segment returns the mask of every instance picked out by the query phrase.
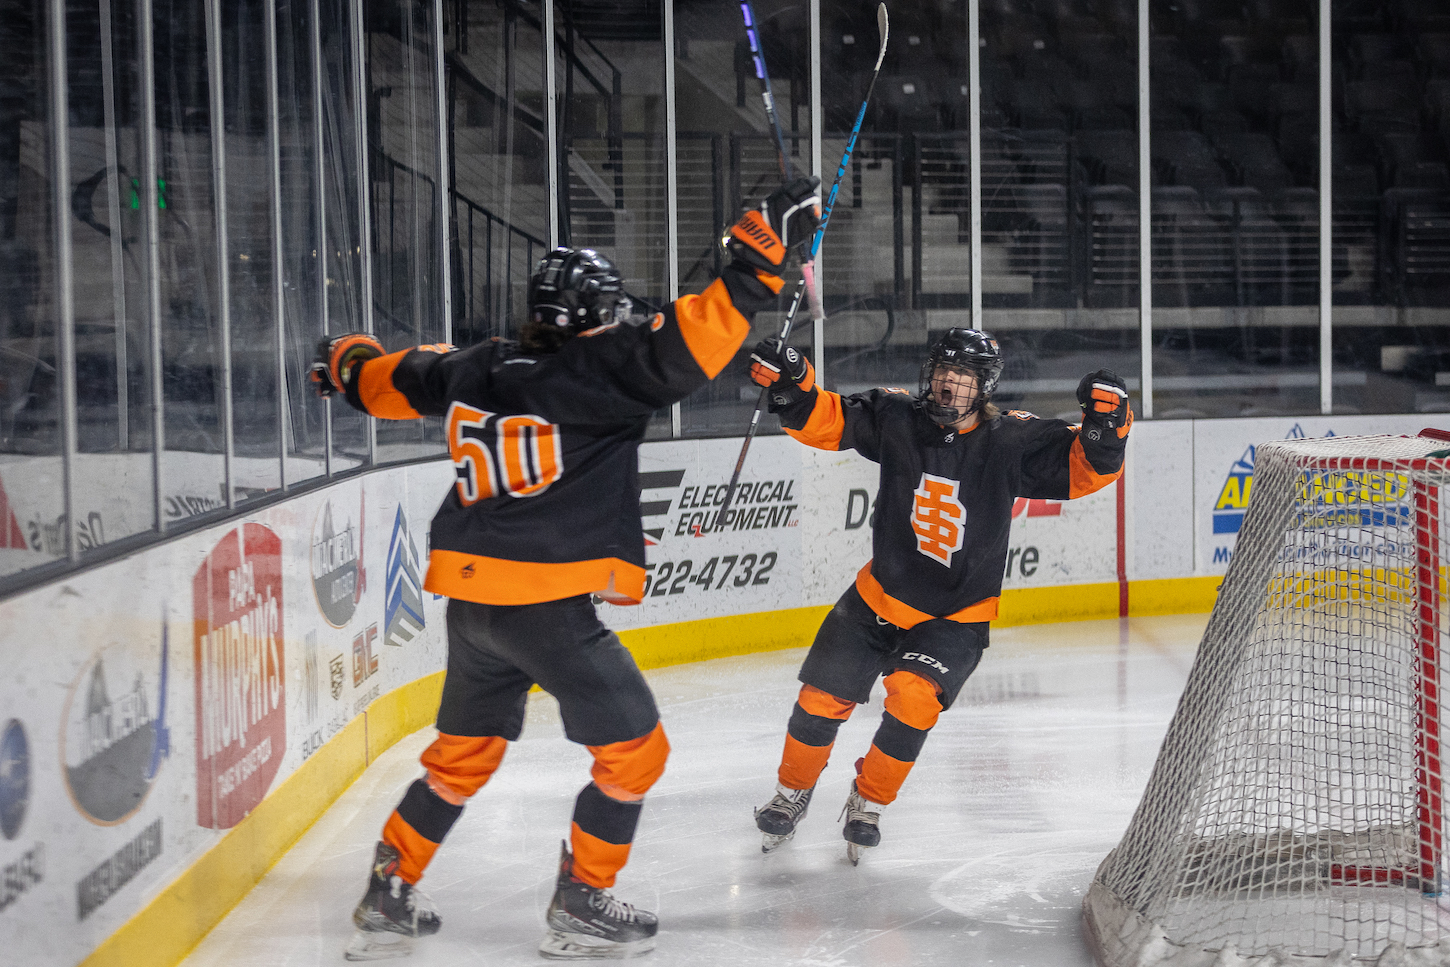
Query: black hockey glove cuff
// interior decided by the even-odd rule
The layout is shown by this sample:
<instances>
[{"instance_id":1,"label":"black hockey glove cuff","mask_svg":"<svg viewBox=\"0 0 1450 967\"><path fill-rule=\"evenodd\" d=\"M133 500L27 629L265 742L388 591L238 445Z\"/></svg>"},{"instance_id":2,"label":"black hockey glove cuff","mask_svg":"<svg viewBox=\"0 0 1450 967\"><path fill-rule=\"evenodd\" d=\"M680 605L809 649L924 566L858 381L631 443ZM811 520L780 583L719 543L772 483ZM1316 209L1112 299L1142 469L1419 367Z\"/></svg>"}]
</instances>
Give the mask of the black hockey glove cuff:
<instances>
[{"instance_id":1,"label":"black hockey glove cuff","mask_svg":"<svg viewBox=\"0 0 1450 967\"><path fill-rule=\"evenodd\" d=\"M734 307L748 320L752 320L755 313L775 307L777 296L783 286L783 280L770 272L762 271L741 260L734 260L725 267L721 277Z\"/></svg>"}]
</instances>

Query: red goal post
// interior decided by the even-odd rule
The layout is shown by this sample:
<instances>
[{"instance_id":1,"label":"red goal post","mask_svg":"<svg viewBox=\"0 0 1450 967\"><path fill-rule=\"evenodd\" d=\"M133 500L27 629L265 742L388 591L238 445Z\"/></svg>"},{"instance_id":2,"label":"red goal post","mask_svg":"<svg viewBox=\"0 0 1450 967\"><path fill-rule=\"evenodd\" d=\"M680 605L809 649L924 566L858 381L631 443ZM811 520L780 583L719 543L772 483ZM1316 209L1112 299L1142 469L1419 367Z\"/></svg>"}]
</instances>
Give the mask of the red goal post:
<instances>
[{"instance_id":1,"label":"red goal post","mask_svg":"<svg viewBox=\"0 0 1450 967\"><path fill-rule=\"evenodd\" d=\"M1085 932L1103 967L1190 967L1301 964L1450 965L1450 906L1439 898L1446 875L1442 750L1447 602L1442 488L1450 481L1450 433L1429 429L1416 437L1350 437L1286 441L1257 447L1250 507L1197 657L1141 802L1119 846L1104 860L1084 901Z\"/></svg>"}]
</instances>

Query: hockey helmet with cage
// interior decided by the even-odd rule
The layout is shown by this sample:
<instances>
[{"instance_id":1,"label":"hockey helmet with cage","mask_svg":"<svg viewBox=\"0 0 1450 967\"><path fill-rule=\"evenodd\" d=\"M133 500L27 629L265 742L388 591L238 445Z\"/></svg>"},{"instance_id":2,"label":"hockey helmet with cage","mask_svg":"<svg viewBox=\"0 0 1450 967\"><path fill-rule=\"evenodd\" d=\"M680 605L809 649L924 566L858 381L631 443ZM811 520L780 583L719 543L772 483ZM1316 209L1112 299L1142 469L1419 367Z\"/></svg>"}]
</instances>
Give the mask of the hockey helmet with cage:
<instances>
[{"instance_id":1,"label":"hockey helmet with cage","mask_svg":"<svg viewBox=\"0 0 1450 967\"><path fill-rule=\"evenodd\" d=\"M539 261L529 282L528 297L531 321L547 329L563 330L569 334L626 320L632 308L632 301L623 288L622 276L613 261L593 249L560 247L553 250Z\"/></svg>"},{"instance_id":2,"label":"hockey helmet with cage","mask_svg":"<svg viewBox=\"0 0 1450 967\"><path fill-rule=\"evenodd\" d=\"M945 426L957 423L971 413L981 411L990 400L998 385L1004 366L998 342L986 331L953 327L933 345L920 371L918 397L925 415L938 424ZM932 385L933 378L939 367L972 374L977 380L978 392L971 406L965 409L943 404L936 400Z\"/></svg>"}]
</instances>

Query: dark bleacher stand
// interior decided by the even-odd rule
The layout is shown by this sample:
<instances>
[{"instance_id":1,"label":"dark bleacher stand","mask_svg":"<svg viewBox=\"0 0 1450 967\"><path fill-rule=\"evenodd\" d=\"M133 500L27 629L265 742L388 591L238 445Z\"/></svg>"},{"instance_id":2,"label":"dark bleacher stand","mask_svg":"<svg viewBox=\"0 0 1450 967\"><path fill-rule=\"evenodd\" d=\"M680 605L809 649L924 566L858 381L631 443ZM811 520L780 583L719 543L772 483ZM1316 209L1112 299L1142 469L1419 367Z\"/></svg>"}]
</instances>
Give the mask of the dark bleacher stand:
<instances>
[{"instance_id":1,"label":"dark bleacher stand","mask_svg":"<svg viewBox=\"0 0 1450 967\"><path fill-rule=\"evenodd\" d=\"M1394 33L1358 33L1350 37L1346 45L1346 50L1352 70L1361 72L1365 64L1407 59L1413 54L1412 42L1405 36Z\"/></svg>"},{"instance_id":2,"label":"dark bleacher stand","mask_svg":"<svg viewBox=\"0 0 1450 967\"><path fill-rule=\"evenodd\" d=\"M1200 192L1188 185L1154 188L1152 199L1153 236L1153 299L1156 306L1235 305L1233 261L1231 237L1219 220L1211 216L1205 207Z\"/></svg>"},{"instance_id":3,"label":"dark bleacher stand","mask_svg":"<svg viewBox=\"0 0 1450 967\"><path fill-rule=\"evenodd\" d=\"M1280 192L1294 185L1294 176L1282 159L1274 141L1265 134L1242 132L1223 134L1216 143L1216 147L1235 169L1239 183L1266 192Z\"/></svg>"},{"instance_id":4,"label":"dark bleacher stand","mask_svg":"<svg viewBox=\"0 0 1450 967\"><path fill-rule=\"evenodd\" d=\"M1245 9L1257 28L1263 31L1273 30L1282 33L1311 30L1317 18L1317 4L1311 0L1246 0Z\"/></svg>"},{"instance_id":5,"label":"dark bleacher stand","mask_svg":"<svg viewBox=\"0 0 1450 967\"><path fill-rule=\"evenodd\" d=\"M1391 82L1376 80L1348 81L1344 86L1344 107L1346 116L1362 132L1370 134L1393 132L1414 132L1418 130L1420 114L1418 92L1413 88Z\"/></svg>"},{"instance_id":6,"label":"dark bleacher stand","mask_svg":"<svg viewBox=\"0 0 1450 967\"><path fill-rule=\"evenodd\" d=\"M882 75L872 98L876 105L878 127L904 133L928 133L941 131L944 127L940 98L935 95L927 81L921 75Z\"/></svg>"},{"instance_id":7,"label":"dark bleacher stand","mask_svg":"<svg viewBox=\"0 0 1450 967\"><path fill-rule=\"evenodd\" d=\"M1119 185L1132 188L1138 184L1138 145L1136 132L1130 129L1114 130L1080 131L1074 136L1079 158L1094 185Z\"/></svg>"},{"instance_id":8,"label":"dark bleacher stand","mask_svg":"<svg viewBox=\"0 0 1450 967\"><path fill-rule=\"evenodd\" d=\"M1200 128L1210 142L1217 144L1225 135L1247 133L1250 129L1249 118L1232 109L1219 109L1206 112L1200 117Z\"/></svg>"},{"instance_id":9,"label":"dark bleacher stand","mask_svg":"<svg viewBox=\"0 0 1450 967\"><path fill-rule=\"evenodd\" d=\"M1332 11L1332 30L1342 35L1371 32L1384 29L1389 26L1386 16L1385 6L1381 0L1334 0Z\"/></svg>"},{"instance_id":10,"label":"dark bleacher stand","mask_svg":"<svg viewBox=\"0 0 1450 967\"><path fill-rule=\"evenodd\" d=\"M1281 157L1301 182L1307 183L1312 180L1318 168L1319 144L1319 119L1317 111L1281 114L1275 124L1276 140Z\"/></svg>"},{"instance_id":11,"label":"dark bleacher stand","mask_svg":"<svg viewBox=\"0 0 1450 967\"><path fill-rule=\"evenodd\" d=\"M1450 11L1442 0L1401 0L1396 5L1394 17L1395 25L1401 30L1418 33L1427 33L1450 31Z\"/></svg>"},{"instance_id":12,"label":"dark bleacher stand","mask_svg":"<svg viewBox=\"0 0 1450 967\"><path fill-rule=\"evenodd\" d=\"M1123 185L1104 185L1088 189L1083 196L1084 219L1089 239L1084 247L1085 263L1082 274L1086 281L1084 304L1090 308L1122 308L1136 305L1138 301L1139 245L1138 193Z\"/></svg>"},{"instance_id":13,"label":"dark bleacher stand","mask_svg":"<svg viewBox=\"0 0 1450 967\"><path fill-rule=\"evenodd\" d=\"M1425 75L1431 78L1450 78L1450 33L1421 34L1416 43L1416 57Z\"/></svg>"},{"instance_id":14,"label":"dark bleacher stand","mask_svg":"<svg viewBox=\"0 0 1450 967\"><path fill-rule=\"evenodd\" d=\"M1292 34L1284 38L1281 49L1281 60L1288 80L1303 82L1317 82L1318 70L1318 36L1310 34Z\"/></svg>"}]
</instances>

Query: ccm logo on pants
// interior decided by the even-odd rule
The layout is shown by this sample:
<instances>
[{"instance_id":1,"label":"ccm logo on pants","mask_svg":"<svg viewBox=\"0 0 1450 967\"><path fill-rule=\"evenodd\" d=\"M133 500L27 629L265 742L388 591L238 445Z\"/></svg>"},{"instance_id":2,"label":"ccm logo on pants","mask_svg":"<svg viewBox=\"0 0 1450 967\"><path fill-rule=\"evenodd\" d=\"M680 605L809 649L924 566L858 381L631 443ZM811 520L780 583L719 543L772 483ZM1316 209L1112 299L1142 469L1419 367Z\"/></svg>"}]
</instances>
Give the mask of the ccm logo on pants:
<instances>
[{"instance_id":1,"label":"ccm logo on pants","mask_svg":"<svg viewBox=\"0 0 1450 967\"><path fill-rule=\"evenodd\" d=\"M902 656L902 661L917 661L928 665L936 669L943 674L949 674L949 669L933 657L917 652L905 652Z\"/></svg>"}]
</instances>

